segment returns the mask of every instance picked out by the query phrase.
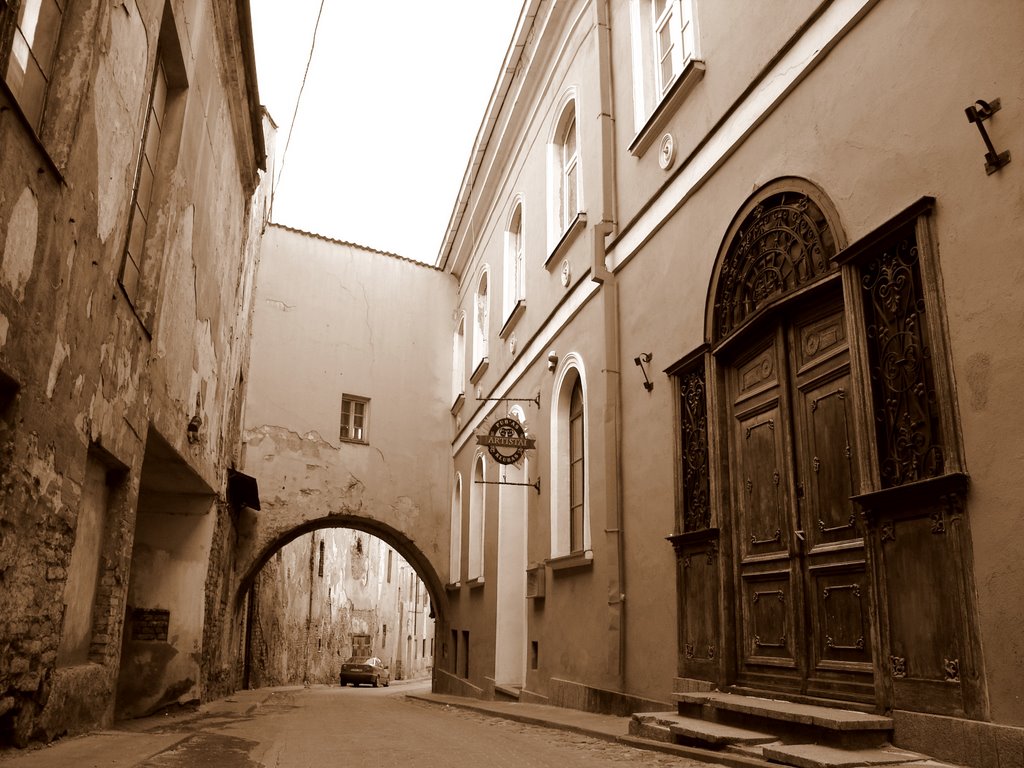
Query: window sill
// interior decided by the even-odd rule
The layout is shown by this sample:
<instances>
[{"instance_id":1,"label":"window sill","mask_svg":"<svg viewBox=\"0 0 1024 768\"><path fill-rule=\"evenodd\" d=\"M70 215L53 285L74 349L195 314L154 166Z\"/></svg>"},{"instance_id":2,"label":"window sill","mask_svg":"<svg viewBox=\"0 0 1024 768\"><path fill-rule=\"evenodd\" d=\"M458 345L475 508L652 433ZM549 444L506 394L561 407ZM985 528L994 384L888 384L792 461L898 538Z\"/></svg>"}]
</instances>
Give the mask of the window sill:
<instances>
[{"instance_id":1,"label":"window sill","mask_svg":"<svg viewBox=\"0 0 1024 768\"><path fill-rule=\"evenodd\" d=\"M516 303L501 329L499 332L499 338L506 339L513 329L521 316L525 313L526 307L525 299L519 299Z\"/></svg>"},{"instance_id":2,"label":"window sill","mask_svg":"<svg viewBox=\"0 0 1024 768\"><path fill-rule=\"evenodd\" d=\"M455 399L451 406L450 411L453 416L458 414L461 410L465 402L465 392L460 392Z\"/></svg>"},{"instance_id":3,"label":"window sill","mask_svg":"<svg viewBox=\"0 0 1024 768\"><path fill-rule=\"evenodd\" d=\"M645 124L641 128L628 147L629 152L639 159L653 143L680 105L703 77L706 67L704 61L697 59L691 59L680 73L666 95L655 108Z\"/></svg>"},{"instance_id":4,"label":"window sill","mask_svg":"<svg viewBox=\"0 0 1024 768\"><path fill-rule=\"evenodd\" d=\"M368 440L362 440L351 438L343 437L339 436L339 440L344 443L359 445L369 445Z\"/></svg>"},{"instance_id":5,"label":"window sill","mask_svg":"<svg viewBox=\"0 0 1024 768\"><path fill-rule=\"evenodd\" d=\"M591 568L593 564L593 553L591 549L586 551L574 553L547 559L545 563L555 573L585 568Z\"/></svg>"},{"instance_id":6,"label":"window sill","mask_svg":"<svg viewBox=\"0 0 1024 768\"><path fill-rule=\"evenodd\" d=\"M444 587L447 592L455 592L460 590L462 585L460 581L455 582L447 583Z\"/></svg>"},{"instance_id":7,"label":"window sill","mask_svg":"<svg viewBox=\"0 0 1024 768\"><path fill-rule=\"evenodd\" d=\"M586 212L578 212L575 217L554 247L544 263L544 268L549 268L556 260L560 258L565 251L575 240L585 227L586 223Z\"/></svg>"},{"instance_id":8,"label":"window sill","mask_svg":"<svg viewBox=\"0 0 1024 768\"><path fill-rule=\"evenodd\" d=\"M487 357L483 357L474 369L470 377L470 382L475 385L483 376L487 370L489 365L489 361Z\"/></svg>"},{"instance_id":9,"label":"window sill","mask_svg":"<svg viewBox=\"0 0 1024 768\"><path fill-rule=\"evenodd\" d=\"M480 576L467 580L467 585L471 589L475 589L483 587L485 580L483 576Z\"/></svg>"}]
</instances>

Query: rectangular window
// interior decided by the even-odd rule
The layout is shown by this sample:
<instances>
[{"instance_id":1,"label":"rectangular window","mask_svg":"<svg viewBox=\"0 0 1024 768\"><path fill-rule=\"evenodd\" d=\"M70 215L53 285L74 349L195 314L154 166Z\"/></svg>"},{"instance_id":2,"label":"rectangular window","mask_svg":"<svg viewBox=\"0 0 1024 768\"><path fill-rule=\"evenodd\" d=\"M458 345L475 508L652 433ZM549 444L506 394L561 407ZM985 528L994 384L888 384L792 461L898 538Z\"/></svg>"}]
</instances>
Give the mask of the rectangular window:
<instances>
[{"instance_id":1,"label":"rectangular window","mask_svg":"<svg viewBox=\"0 0 1024 768\"><path fill-rule=\"evenodd\" d=\"M695 20L695 0L631 0L631 25L634 125L637 134L630 146L630 151L637 156L642 154L658 135L675 109L703 75L704 67L699 58L698 43Z\"/></svg>"},{"instance_id":2,"label":"rectangular window","mask_svg":"<svg viewBox=\"0 0 1024 768\"><path fill-rule=\"evenodd\" d=\"M346 441L367 443L367 433L368 399L344 393L342 400L340 435L340 439Z\"/></svg>"},{"instance_id":3,"label":"rectangular window","mask_svg":"<svg viewBox=\"0 0 1024 768\"><path fill-rule=\"evenodd\" d=\"M147 230L151 216L157 165L163 131L168 89L165 67L161 56L157 61L143 132L137 166L129 226L129 231L120 273L120 282L132 305L137 304Z\"/></svg>"},{"instance_id":4,"label":"rectangular window","mask_svg":"<svg viewBox=\"0 0 1024 768\"><path fill-rule=\"evenodd\" d=\"M32 127L38 131L41 123L46 96L51 76L64 7L64 0L0 0L0 63L6 84Z\"/></svg>"}]
</instances>

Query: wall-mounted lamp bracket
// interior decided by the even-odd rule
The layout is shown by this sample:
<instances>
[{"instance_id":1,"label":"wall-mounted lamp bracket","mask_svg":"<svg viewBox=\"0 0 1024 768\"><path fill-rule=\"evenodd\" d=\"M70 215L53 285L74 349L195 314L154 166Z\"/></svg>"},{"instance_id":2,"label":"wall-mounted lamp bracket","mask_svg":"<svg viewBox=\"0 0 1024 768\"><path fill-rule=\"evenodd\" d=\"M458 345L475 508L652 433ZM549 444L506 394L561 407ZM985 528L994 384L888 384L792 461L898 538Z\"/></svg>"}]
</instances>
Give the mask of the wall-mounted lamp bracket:
<instances>
[{"instance_id":1,"label":"wall-mounted lamp bracket","mask_svg":"<svg viewBox=\"0 0 1024 768\"><path fill-rule=\"evenodd\" d=\"M989 102L982 100L977 100L974 105L967 107L965 111L968 121L976 125L980 133L987 150L985 157L986 161L985 168L987 174L991 175L1010 162L1010 151L997 152L983 123L1001 109L1001 99L997 98Z\"/></svg>"},{"instance_id":2,"label":"wall-mounted lamp bracket","mask_svg":"<svg viewBox=\"0 0 1024 768\"><path fill-rule=\"evenodd\" d=\"M644 379L643 387L648 392L652 392L654 385L649 379L644 366L645 363L649 364L652 359L652 353L641 353L640 355L634 358L635 365L641 368Z\"/></svg>"}]
</instances>

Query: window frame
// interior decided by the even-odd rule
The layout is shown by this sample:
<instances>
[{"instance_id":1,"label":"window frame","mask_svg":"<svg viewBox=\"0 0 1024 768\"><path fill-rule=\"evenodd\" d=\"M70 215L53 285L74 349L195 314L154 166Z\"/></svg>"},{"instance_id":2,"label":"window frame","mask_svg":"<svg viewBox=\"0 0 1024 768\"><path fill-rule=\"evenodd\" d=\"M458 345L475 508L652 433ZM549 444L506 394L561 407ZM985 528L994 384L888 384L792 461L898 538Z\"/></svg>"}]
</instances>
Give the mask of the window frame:
<instances>
[{"instance_id":1,"label":"window frame","mask_svg":"<svg viewBox=\"0 0 1024 768\"><path fill-rule=\"evenodd\" d=\"M482 452L477 452L474 457L472 474L473 484L470 495L470 512L468 538L467 581L473 587L484 583L485 559L487 461Z\"/></svg>"},{"instance_id":2,"label":"window frame","mask_svg":"<svg viewBox=\"0 0 1024 768\"><path fill-rule=\"evenodd\" d=\"M473 323L472 370L470 377L471 383L477 383L488 367L489 353L490 295L490 268L485 264L481 269L476 282L476 289L473 295Z\"/></svg>"},{"instance_id":3,"label":"window frame","mask_svg":"<svg viewBox=\"0 0 1024 768\"><path fill-rule=\"evenodd\" d=\"M703 76L705 67L700 55L699 32L697 17L696 0L630 0L630 24L632 51L633 108L635 137L628 147L633 156L641 157L661 132L677 108ZM669 33L671 72L667 77L662 68L663 54L659 32L666 24Z\"/></svg>"},{"instance_id":4,"label":"window frame","mask_svg":"<svg viewBox=\"0 0 1024 768\"><path fill-rule=\"evenodd\" d=\"M358 444L369 444L368 431L370 398L346 393L342 393L339 426L339 441ZM349 416L346 421L346 403L362 406L362 417L361 433L360 437L351 437L345 434L345 430L355 430L355 414L354 409L349 409Z\"/></svg>"},{"instance_id":5,"label":"window frame","mask_svg":"<svg viewBox=\"0 0 1024 768\"><path fill-rule=\"evenodd\" d=\"M46 114L46 108L63 30L63 23L67 13L67 0L0 0L0 81L26 126L39 136ZM37 44L39 18L46 3L52 4L57 13L47 45ZM16 42L19 38L24 48L25 61L21 67L21 84L14 85L10 76L12 60L18 55ZM37 16L30 40L23 30L22 10L35 4ZM37 93L34 89L26 96L22 91L28 91L30 65L35 65L42 80L42 86ZM42 47L49 47L48 51L43 52Z\"/></svg>"},{"instance_id":6,"label":"window frame","mask_svg":"<svg viewBox=\"0 0 1024 768\"><path fill-rule=\"evenodd\" d=\"M547 176L548 218L548 255L544 263L548 268L555 259L582 230L581 222L585 224L583 182L582 142L579 117L579 99L577 90L574 86L566 90L558 104L557 117L552 125L548 140L548 172Z\"/></svg>"},{"instance_id":7,"label":"window frame","mask_svg":"<svg viewBox=\"0 0 1024 768\"><path fill-rule=\"evenodd\" d=\"M460 411L465 400L466 362L466 314L463 310L459 314L453 334L452 398L451 411L454 416Z\"/></svg>"},{"instance_id":8,"label":"window frame","mask_svg":"<svg viewBox=\"0 0 1024 768\"><path fill-rule=\"evenodd\" d=\"M525 309L526 302L525 289L525 252L524 207L521 196L516 196L506 225L504 241L503 276L503 307L502 316L503 324L498 337L505 339Z\"/></svg>"},{"instance_id":9,"label":"window frame","mask_svg":"<svg viewBox=\"0 0 1024 768\"><path fill-rule=\"evenodd\" d=\"M593 561L590 480L591 476L590 415L587 400L587 381L583 361L577 353L571 351L560 362L552 392L550 474L551 534L550 557L546 562L556 571L588 565ZM577 505L572 488L572 450L570 436L572 421L571 405L573 392L578 383L580 389L582 412L579 416L582 428L581 442L582 498ZM581 510L581 541L575 542L573 531L573 514L575 505Z\"/></svg>"},{"instance_id":10,"label":"window frame","mask_svg":"<svg viewBox=\"0 0 1024 768\"><path fill-rule=\"evenodd\" d=\"M461 473L456 472L453 487L450 523L449 584L453 586L461 585L462 575L462 527L463 483Z\"/></svg>"}]
</instances>

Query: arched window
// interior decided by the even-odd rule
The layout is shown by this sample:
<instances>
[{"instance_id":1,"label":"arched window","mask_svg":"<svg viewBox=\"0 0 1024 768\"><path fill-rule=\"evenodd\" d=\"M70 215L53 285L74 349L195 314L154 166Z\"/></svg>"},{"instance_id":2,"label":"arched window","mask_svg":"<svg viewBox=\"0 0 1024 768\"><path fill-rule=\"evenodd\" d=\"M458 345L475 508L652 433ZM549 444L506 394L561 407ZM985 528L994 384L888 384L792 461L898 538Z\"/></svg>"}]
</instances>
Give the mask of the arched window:
<instances>
[{"instance_id":1,"label":"arched window","mask_svg":"<svg viewBox=\"0 0 1024 768\"><path fill-rule=\"evenodd\" d=\"M552 556L588 555L591 549L589 493L588 416L586 404L586 385L582 363L575 353L570 353L563 361L557 374L553 400L553 413L551 439L552 515Z\"/></svg>"},{"instance_id":2,"label":"arched window","mask_svg":"<svg viewBox=\"0 0 1024 768\"><path fill-rule=\"evenodd\" d=\"M485 506L486 496L484 483L486 479L486 464L483 455L478 455L475 461L473 475L473 487L471 491L469 537L468 572L467 577L469 581L482 580L484 573L484 551L485 519L486 515Z\"/></svg>"},{"instance_id":3,"label":"arched window","mask_svg":"<svg viewBox=\"0 0 1024 768\"><path fill-rule=\"evenodd\" d=\"M481 365L488 359L489 325L489 307L490 303L489 290L489 271L485 268L481 273L474 298L474 309L473 370L474 375L479 375Z\"/></svg>"},{"instance_id":4,"label":"arched window","mask_svg":"<svg viewBox=\"0 0 1024 768\"><path fill-rule=\"evenodd\" d=\"M564 119L565 123L560 133L559 152L560 173L559 216L559 226L562 231L566 230L578 211L579 169L577 130L577 122L575 112L575 102L568 107Z\"/></svg>"},{"instance_id":5,"label":"arched window","mask_svg":"<svg viewBox=\"0 0 1024 768\"><path fill-rule=\"evenodd\" d=\"M452 402L453 406L465 392L465 370L466 348L466 320L465 313L461 313L453 337L452 384Z\"/></svg>"},{"instance_id":6,"label":"arched window","mask_svg":"<svg viewBox=\"0 0 1024 768\"><path fill-rule=\"evenodd\" d=\"M462 527L462 474L456 473L452 497L450 540L450 563L449 582L453 584L459 583L461 579Z\"/></svg>"},{"instance_id":7,"label":"arched window","mask_svg":"<svg viewBox=\"0 0 1024 768\"><path fill-rule=\"evenodd\" d=\"M508 322L517 309L520 303L525 301L525 263L522 201L516 200L505 234L503 300L503 322Z\"/></svg>"},{"instance_id":8,"label":"arched window","mask_svg":"<svg viewBox=\"0 0 1024 768\"><path fill-rule=\"evenodd\" d=\"M570 229L582 207L577 104L575 90L571 89L566 95L549 140L549 247L555 246Z\"/></svg>"}]
</instances>

